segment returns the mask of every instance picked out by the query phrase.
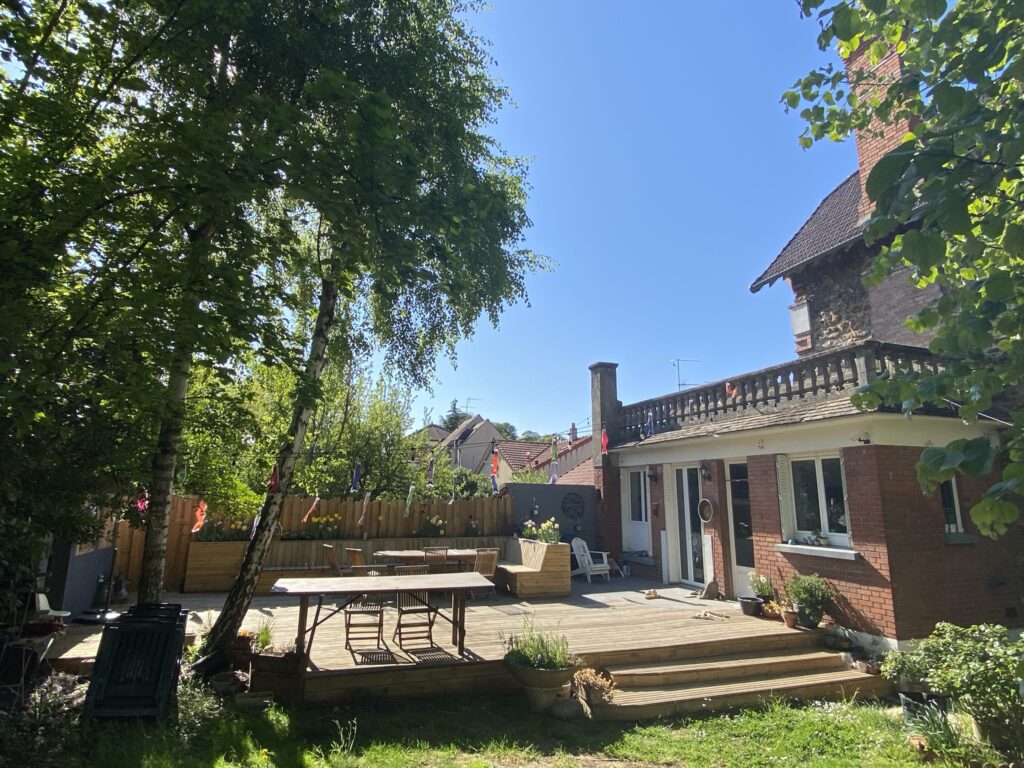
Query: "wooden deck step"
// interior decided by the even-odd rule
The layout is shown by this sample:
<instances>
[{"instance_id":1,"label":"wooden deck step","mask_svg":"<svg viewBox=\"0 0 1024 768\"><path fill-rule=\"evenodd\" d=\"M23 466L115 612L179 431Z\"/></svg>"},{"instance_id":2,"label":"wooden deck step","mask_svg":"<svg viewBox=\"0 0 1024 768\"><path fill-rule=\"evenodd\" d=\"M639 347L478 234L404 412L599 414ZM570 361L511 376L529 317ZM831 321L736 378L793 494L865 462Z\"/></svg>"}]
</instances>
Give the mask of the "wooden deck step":
<instances>
[{"instance_id":1,"label":"wooden deck step","mask_svg":"<svg viewBox=\"0 0 1024 768\"><path fill-rule=\"evenodd\" d=\"M839 653L803 648L778 650L768 655L759 650L743 654L626 665L614 665L606 668L618 685L623 688L692 684L705 681L716 682L735 679L818 671L827 671L846 668Z\"/></svg>"},{"instance_id":2,"label":"wooden deck step","mask_svg":"<svg viewBox=\"0 0 1024 768\"><path fill-rule=\"evenodd\" d=\"M718 710L753 705L773 696L798 699L827 698L873 697L891 693L891 684L883 678L848 669L837 670L762 676L714 683L687 684L637 688L621 688L615 691L612 702L599 708L594 715L600 719L619 720L640 720L691 712Z\"/></svg>"},{"instance_id":3,"label":"wooden deck step","mask_svg":"<svg viewBox=\"0 0 1024 768\"><path fill-rule=\"evenodd\" d=\"M706 640L692 640L676 643L661 643L657 645L637 645L631 648L597 649L583 653L586 663L593 665L630 665L646 663L736 655L754 652L763 654L795 649L805 649L820 646L822 637L818 633L798 630L791 630L765 622L767 629L762 633L716 637Z\"/></svg>"}]
</instances>

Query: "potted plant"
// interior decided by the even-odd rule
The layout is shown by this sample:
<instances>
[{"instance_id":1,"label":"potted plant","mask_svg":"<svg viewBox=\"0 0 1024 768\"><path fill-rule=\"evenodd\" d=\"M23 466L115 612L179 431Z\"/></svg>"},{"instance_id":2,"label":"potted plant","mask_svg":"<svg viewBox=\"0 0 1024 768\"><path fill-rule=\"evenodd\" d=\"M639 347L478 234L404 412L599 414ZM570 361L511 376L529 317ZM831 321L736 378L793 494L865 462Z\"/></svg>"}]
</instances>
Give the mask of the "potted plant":
<instances>
[{"instance_id":1,"label":"potted plant","mask_svg":"<svg viewBox=\"0 0 1024 768\"><path fill-rule=\"evenodd\" d=\"M749 585L754 595L760 598L765 602L774 599L775 593L770 578L753 570L749 575Z\"/></svg>"},{"instance_id":2,"label":"potted plant","mask_svg":"<svg viewBox=\"0 0 1024 768\"><path fill-rule=\"evenodd\" d=\"M779 601L773 599L763 603L761 610L761 617L772 620L778 620L782 618L783 606Z\"/></svg>"},{"instance_id":3,"label":"potted plant","mask_svg":"<svg viewBox=\"0 0 1024 768\"><path fill-rule=\"evenodd\" d=\"M885 654L881 666L881 673L896 686L898 695L903 709L903 719L905 724L910 725L916 716L922 712L924 707L931 706L944 713L947 708L949 696L931 691L928 684L928 676L930 669L930 663L925 650L919 647L908 651L892 650Z\"/></svg>"},{"instance_id":4,"label":"potted plant","mask_svg":"<svg viewBox=\"0 0 1024 768\"><path fill-rule=\"evenodd\" d=\"M831 609L838 594L834 587L823 577L815 573L806 575L798 574L793 575L786 583L785 591L800 619L800 625L812 629L819 625L825 613Z\"/></svg>"},{"instance_id":5,"label":"potted plant","mask_svg":"<svg viewBox=\"0 0 1024 768\"><path fill-rule=\"evenodd\" d=\"M790 607L785 607L782 611L781 615L784 622L789 629L794 629L798 626L799 620L799 613Z\"/></svg>"},{"instance_id":6,"label":"potted plant","mask_svg":"<svg viewBox=\"0 0 1024 768\"><path fill-rule=\"evenodd\" d=\"M585 667L575 671L571 684L572 692L577 698L586 702L591 713L610 703L612 699L616 685L614 681L606 671L589 667Z\"/></svg>"},{"instance_id":7,"label":"potted plant","mask_svg":"<svg viewBox=\"0 0 1024 768\"><path fill-rule=\"evenodd\" d=\"M536 712L544 712L551 706L557 695L570 680L577 663L576 657L570 653L565 635L558 635L545 631L534 626L532 617L525 616L522 631L507 637L501 635L501 640L506 650L504 660L512 675L526 688L531 707Z\"/></svg>"}]
</instances>

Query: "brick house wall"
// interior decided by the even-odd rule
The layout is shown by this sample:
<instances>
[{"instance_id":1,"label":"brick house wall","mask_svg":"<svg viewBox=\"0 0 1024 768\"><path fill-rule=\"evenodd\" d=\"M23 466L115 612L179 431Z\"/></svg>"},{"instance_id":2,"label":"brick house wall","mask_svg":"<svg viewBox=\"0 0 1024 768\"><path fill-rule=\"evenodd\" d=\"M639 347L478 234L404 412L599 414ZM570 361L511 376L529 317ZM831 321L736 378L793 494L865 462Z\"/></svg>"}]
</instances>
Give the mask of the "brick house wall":
<instances>
[{"instance_id":1,"label":"brick house wall","mask_svg":"<svg viewBox=\"0 0 1024 768\"><path fill-rule=\"evenodd\" d=\"M851 546L861 555L853 561L777 552L774 546L782 537L775 455L748 456L756 570L769 576L777 587L795 573L817 573L830 580L841 594L834 618L843 625L867 633L903 640L927 635L938 620L967 624L983 622L1020 623L1020 582L1014 565L1020 557L1020 534L995 541L983 538L969 544L947 544L940 497L923 495L917 482L915 467L921 448L867 445L842 449L851 534ZM979 499L990 480L959 479L958 490L967 533L978 533L967 519L967 509Z\"/></svg>"},{"instance_id":2,"label":"brick house wall","mask_svg":"<svg viewBox=\"0 0 1024 768\"><path fill-rule=\"evenodd\" d=\"M714 578L718 583L720 592L724 595L731 596L735 594L733 582L731 545L728 528L729 523L726 464L721 460L703 462L709 470L709 479L702 481L701 489L703 497L711 501L715 511L712 521L704 524L704 533L711 536L712 544Z\"/></svg>"},{"instance_id":3,"label":"brick house wall","mask_svg":"<svg viewBox=\"0 0 1024 768\"><path fill-rule=\"evenodd\" d=\"M595 487L597 491L596 506L597 513L596 526L596 541L598 550L611 552L616 556L622 552L622 531L620 501L621 485L618 467L612 466L609 458L605 456L597 459L601 464L594 468Z\"/></svg>"}]
</instances>

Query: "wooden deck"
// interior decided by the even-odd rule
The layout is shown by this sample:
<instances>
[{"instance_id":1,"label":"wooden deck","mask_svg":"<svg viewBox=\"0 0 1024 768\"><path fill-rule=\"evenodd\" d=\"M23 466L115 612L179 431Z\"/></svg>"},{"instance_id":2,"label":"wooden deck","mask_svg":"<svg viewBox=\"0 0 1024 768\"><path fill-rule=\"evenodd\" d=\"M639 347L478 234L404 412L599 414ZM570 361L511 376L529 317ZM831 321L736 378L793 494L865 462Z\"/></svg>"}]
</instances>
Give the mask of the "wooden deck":
<instances>
[{"instance_id":1,"label":"wooden deck","mask_svg":"<svg viewBox=\"0 0 1024 768\"><path fill-rule=\"evenodd\" d=\"M686 588L658 586L659 598L646 600L643 593L653 585L648 580L616 578L609 584L574 579L571 597L526 601L511 597L485 598L466 603L466 657L459 659L445 624L439 621L433 648L400 648L390 640L394 625L394 611L386 612L385 649L375 649L371 640L350 652L344 648L343 621L340 615L322 625L316 632L306 674L285 673L262 676L254 671L253 688L269 687L281 698L296 698L311 702L330 702L363 695L397 696L460 692L494 692L518 687L501 662L504 651L500 637L520 630L525 615L532 617L536 626L566 634L572 650L594 666L639 665L749 653L789 652L796 645L806 647L817 643L815 636L786 628L782 623L743 616L735 603L697 600ZM282 649L293 645L298 621L298 598L274 595L255 598L243 626L254 630L262 620L272 619L275 644ZM53 664L68 669L81 669L95 653L100 634L73 626L55 649ZM191 611L190 632L212 621L221 607L223 595L167 595L167 601L180 602Z\"/></svg>"}]
</instances>

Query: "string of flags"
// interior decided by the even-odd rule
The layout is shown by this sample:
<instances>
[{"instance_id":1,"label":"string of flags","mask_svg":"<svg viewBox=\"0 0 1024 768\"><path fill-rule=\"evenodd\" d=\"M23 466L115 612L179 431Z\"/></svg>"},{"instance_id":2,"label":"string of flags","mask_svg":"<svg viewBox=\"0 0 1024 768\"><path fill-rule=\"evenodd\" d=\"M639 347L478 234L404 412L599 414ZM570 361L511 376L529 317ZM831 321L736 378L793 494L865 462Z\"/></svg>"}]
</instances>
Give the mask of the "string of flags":
<instances>
[{"instance_id":1,"label":"string of flags","mask_svg":"<svg viewBox=\"0 0 1024 768\"><path fill-rule=\"evenodd\" d=\"M272 495L278 493L279 487L279 470L277 462L275 462L269 482L268 487L268 493Z\"/></svg>"},{"instance_id":2,"label":"string of flags","mask_svg":"<svg viewBox=\"0 0 1024 768\"><path fill-rule=\"evenodd\" d=\"M427 474L427 488L431 490L434 486L435 456L431 455L429 462Z\"/></svg>"},{"instance_id":3,"label":"string of flags","mask_svg":"<svg viewBox=\"0 0 1024 768\"><path fill-rule=\"evenodd\" d=\"M414 498L415 490L415 485L410 485L409 490L407 497L403 515L404 518L408 518L410 514L411 510L411 506Z\"/></svg>"},{"instance_id":4,"label":"string of flags","mask_svg":"<svg viewBox=\"0 0 1024 768\"><path fill-rule=\"evenodd\" d=\"M350 493L355 494L359 492L362 475L362 470L361 463L357 462L356 463L353 473L352 483L349 490Z\"/></svg>"},{"instance_id":5,"label":"string of flags","mask_svg":"<svg viewBox=\"0 0 1024 768\"><path fill-rule=\"evenodd\" d=\"M601 455L604 456L608 454L609 437L606 429L602 425L601 436Z\"/></svg>"},{"instance_id":6,"label":"string of flags","mask_svg":"<svg viewBox=\"0 0 1024 768\"><path fill-rule=\"evenodd\" d=\"M367 511L371 496L371 492L367 491L364 497L362 505L361 515L356 524L360 527L364 526Z\"/></svg>"},{"instance_id":7,"label":"string of flags","mask_svg":"<svg viewBox=\"0 0 1024 768\"><path fill-rule=\"evenodd\" d=\"M192 533L198 533L202 528L205 523L206 517L207 504L204 500L200 500L199 505L195 508L194 513L195 522L191 530Z\"/></svg>"},{"instance_id":8,"label":"string of flags","mask_svg":"<svg viewBox=\"0 0 1024 768\"><path fill-rule=\"evenodd\" d=\"M321 500L319 496L316 496L310 507L303 517L302 522L303 524L307 523L311 515L316 511L319 506Z\"/></svg>"},{"instance_id":9,"label":"string of flags","mask_svg":"<svg viewBox=\"0 0 1024 768\"><path fill-rule=\"evenodd\" d=\"M558 453L557 435L552 439L551 448L551 464L550 475L548 483L551 484L555 484L558 478L558 465L557 461Z\"/></svg>"}]
</instances>

